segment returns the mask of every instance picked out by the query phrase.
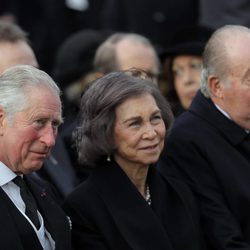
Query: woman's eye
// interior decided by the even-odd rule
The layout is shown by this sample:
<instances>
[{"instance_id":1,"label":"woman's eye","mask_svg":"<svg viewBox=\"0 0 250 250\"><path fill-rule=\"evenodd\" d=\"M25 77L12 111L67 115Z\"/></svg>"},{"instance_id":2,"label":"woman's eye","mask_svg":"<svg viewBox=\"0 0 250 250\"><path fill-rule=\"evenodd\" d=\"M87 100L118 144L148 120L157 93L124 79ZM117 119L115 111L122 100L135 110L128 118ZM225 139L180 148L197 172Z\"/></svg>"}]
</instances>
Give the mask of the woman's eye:
<instances>
[{"instance_id":1,"label":"woman's eye","mask_svg":"<svg viewBox=\"0 0 250 250\"><path fill-rule=\"evenodd\" d=\"M180 69L173 69L173 72L174 76L181 76L183 73L184 72Z\"/></svg>"},{"instance_id":2,"label":"woman's eye","mask_svg":"<svg viewBox=\"0 0 250 250\"><path fill-rule=\"evenodd\" d=\"M200 63L193 63L189 66L191 66L191 68L195 69L199 69L200 70L202 66L202 64Z\"/></svg>"},{"instance_id":3,"label":"woman's eye","mask_svg":"<svg viewBox=\"0 0 250 250\"><path fill-rule=\"evenodd\" d=\"M161 115L155 115L157 116L153 116L152 119L154 121L158 121L162 120L162 119Z\"/></svg>"},{"instance_id":4,"label":"woman's eye","mask_svg":"<svg viewBox=\"0 0 250 250\"><path fill-rule=\"evenodd\" d=\"M139 121L134 121L130 123L129 126L130 127L138 127L140 125Z\"/></svg>"}]
</instances>

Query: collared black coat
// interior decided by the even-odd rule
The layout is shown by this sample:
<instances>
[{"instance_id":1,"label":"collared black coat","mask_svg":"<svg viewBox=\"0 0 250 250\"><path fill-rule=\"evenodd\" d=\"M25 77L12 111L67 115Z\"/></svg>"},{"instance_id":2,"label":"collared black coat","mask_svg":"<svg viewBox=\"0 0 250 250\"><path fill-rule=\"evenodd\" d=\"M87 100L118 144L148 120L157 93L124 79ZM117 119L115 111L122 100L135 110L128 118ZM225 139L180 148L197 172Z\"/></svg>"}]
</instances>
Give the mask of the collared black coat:
<instances>
[{"instance_id":1,"label":"collared black coat","mask_svg":"<svg viewBox=\"0 0 250 250\"><path fill-rule=\"evenodd\" d=\"M0 249L5 250L42 250L41 245L32 227L11 201L5 192L0 187L0 220L1 224L0 231ZM56 250L71 250L70 225L69 221L62 209L58 207L58 206L52 198L53 195L48 187L47 189L43 182L36 180L31 177L25 176L25 180L37 203L39 211L43 217L44 223L47 230L51 235L55 242Z\"/></svg>"},{"instance_id":2,"label":"collared black coat","mask_svg":"<svg viewBox=\"0 0 250 250\"><path fill-rule=\"evenodd\" d=\"M215 106L210 99L205 98L199 91L189 109L189 110L178 117L168 138L159 165L160 172L167 176L172 175L176 176L184 180L188 183L195 194L201 209L202 221L207 237L211 249L245 249L250 249L250 141L244 142L247 135L246 131L222 114Z\"/></svg>"},{"instance_id":3,"label":"collared black coat","mask_svg":"<svg viewBox=\"0 0 250 250\"><path fill-rule=\"evenodd\" d=\"M94 169L89 178L68 196L64 205L65 210L71 218L73 223L72 240L74 249L100 249L126 250L130 249L155 250L198 250L205 249L201 246L202 242L199 227L199 219L191 193L184 184L171 178L167 180L162 178L154 169L150 168L148 179L152 201L151 208L146 202L139 192L119 166L112 162L110 165Z\"/></svg>"}]
</instances>

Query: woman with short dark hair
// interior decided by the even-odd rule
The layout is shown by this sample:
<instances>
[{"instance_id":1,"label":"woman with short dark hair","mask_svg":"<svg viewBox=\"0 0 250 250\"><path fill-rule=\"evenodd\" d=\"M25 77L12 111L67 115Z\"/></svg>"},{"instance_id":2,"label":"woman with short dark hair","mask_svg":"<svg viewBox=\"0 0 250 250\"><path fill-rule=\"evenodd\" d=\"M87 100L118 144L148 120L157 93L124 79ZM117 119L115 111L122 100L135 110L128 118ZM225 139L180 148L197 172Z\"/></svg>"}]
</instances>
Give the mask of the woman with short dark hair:
<instances>
[{"instance_id":1,"label":"woman with short dark hair","mask_svg":"<svg viewBox=\"0 0 250 250\"><path fill-rule=\"evenodd\" d=\"M205 248L201 244L198 215L190 192L185 185L171 178L167 179L160 176L155 167L164 145L165 137L172 124L173 116L168 103L156 85L151 80L133 76L125 72L112 72L98 79L91 84L82 96L79 123L75 135L80 160L85 165L94 167L90 177L68 196L64 205L65 210L73 221L72 240L74 249L112 249L116 250L139 249L166 249L186 249L199 250Z\"/></svg>"}]
</instances>

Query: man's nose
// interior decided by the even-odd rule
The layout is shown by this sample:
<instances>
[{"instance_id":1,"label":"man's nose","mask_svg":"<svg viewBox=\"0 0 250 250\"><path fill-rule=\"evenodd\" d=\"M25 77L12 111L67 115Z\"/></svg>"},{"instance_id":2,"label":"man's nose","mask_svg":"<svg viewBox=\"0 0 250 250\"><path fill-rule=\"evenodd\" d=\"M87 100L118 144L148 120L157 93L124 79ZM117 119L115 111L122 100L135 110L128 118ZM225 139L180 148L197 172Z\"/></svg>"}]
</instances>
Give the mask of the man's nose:
<instances>
[{"instance_id":1,"label":"man's nose","mask_svg":"<svg viewBox=\"0 0 250 250\"><path fill-rule=\"evenodd\" d=\"M56 137L57 133L55 131L53 127L49 126L48 127L44 129L43 134L41 136L41 141L48 147L53 147L55 145Z\"/></svg>"}]
</instances>

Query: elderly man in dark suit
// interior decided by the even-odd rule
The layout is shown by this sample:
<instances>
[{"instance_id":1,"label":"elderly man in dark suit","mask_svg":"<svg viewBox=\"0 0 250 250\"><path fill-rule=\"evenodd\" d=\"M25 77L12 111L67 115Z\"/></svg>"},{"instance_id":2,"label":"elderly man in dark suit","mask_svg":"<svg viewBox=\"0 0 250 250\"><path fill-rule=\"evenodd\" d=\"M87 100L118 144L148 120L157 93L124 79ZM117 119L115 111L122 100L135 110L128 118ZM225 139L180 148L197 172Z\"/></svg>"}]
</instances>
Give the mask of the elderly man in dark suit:
<instances>
[{"instance_id":1,"label":"elderly man in dark suit","mask_svg":"<svg viewBox=\"0 0 250 250\"><path fill-rule=\"evenodd\" d=\"M68 219L62 210L58 207L53 199L51 191L44 182L33 179L29 174L39 169L48 155L55 143L57 133L57 129L61 122L61 111L60 90L52 79L44 72L32 66L19 65L7 69L0 77L0 192L0 219L1 223L0 238L0 249L13 250L24 250L28 249L37 250L65 250L70 249L70 224Z\"/></svg>"},{"instance_id":2,"label":"elderly man in dark suit","mask_svg":"<svg viewBox=\"0 0 250 250\"><path fill-rule=\"evenodd\" d=\"M190 108L176 120L172 131L168 139L159 167L160 171L165 175L175 175L183 179L189 184L196 195L202 214L202 224L206 232L207 238L211 249L250 249L250 142L249 138L250 122L250 49L250 30L246 27L234 25L229 25L220 28L213 34L206 46L204 53L204 65L202 73L201 90L196 96Z\"/></svg>"}]
</instances>

